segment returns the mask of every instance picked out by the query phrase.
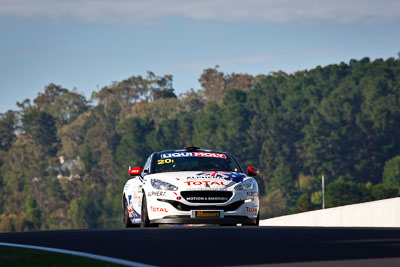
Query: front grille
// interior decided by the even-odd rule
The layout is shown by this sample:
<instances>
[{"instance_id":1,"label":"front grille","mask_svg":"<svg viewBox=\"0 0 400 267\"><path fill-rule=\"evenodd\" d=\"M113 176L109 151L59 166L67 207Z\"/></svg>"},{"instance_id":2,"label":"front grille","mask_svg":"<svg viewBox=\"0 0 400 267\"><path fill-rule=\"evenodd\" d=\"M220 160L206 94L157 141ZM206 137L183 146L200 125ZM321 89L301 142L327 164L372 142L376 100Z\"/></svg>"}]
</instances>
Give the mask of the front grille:
<instances>
[{"instance_id":1,"label":"front grille","mask_svg":"<svg viewBox=\"0 0 400 267\"><path fill-rule=\"evenodd\" d=\"M228 191L183 191L182 190L181 195L186 201L194 203L224 203L228 201L232 196L234 192Z\"/></svg>"},{"instance_id":2,"label":"front grille","mask_svg":"<svg viewBox=\"0 0 400 267\"><path fill-rule=\"evenodd\" d=\"M170 204L175 208L178 210L182 211L201 210L219 210L230 211L234 211L240 207L244 202L244 200L237 201L228 205L222 206L215 206L217 205L209 206L192 206L184 204L178 201L173 200L157 199L159 201L165 202Z\"/></svg>"}]
</instances>

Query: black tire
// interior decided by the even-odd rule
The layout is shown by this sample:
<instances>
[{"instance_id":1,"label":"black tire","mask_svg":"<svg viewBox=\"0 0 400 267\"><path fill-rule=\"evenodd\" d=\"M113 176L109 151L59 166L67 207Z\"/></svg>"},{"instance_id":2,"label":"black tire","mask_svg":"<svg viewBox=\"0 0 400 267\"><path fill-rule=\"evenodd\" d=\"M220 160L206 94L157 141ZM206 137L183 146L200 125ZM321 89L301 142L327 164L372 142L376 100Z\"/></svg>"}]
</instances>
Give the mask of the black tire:
<instances>
[{"instance_id":1,"label":"black tire","mask_svg":"<svg viewBox=\"0 0 400 267\"><path fill-rule=\"evenodd\" d=\"M256 220L256 224L253 226L259 226L260 213L258 213Z\"/></svg>"},{"instance_id":2,"label":"black tire","mask_svg":"<svg viewBox=\"0 0 400 267\"><path fill-rule=\"evenodd\" d=\"M147 207L147 203L145 193L143 192L142 206L141 209L141 222L140 227L144 228L147 227L158 227L158 224L151 224L148 216Z\"/></svg>"},{"instance_id":3,"label":"black tire","mask_svg":"<svg viewBox=\"0 0 400 267\"><path fill-rule=\"evenodd\" d=\"M136 226L133 224L132 223L130 219L129 220L129 215L128 211L127 202L125 196L124 197L124 203L123 220L123 227L126 228L131 228Z\"/></svg>"},{"instance_id":4,"label":"black tire","mask_svg":"<svg viewBox=\"0 0 400 267\"><path fill-rule=\"evenodd\" d=\"M260 215L259 212L256 219L256 223L252 224L241 224L244 226L259 226L259 219Z\"/></svg>"},{"instance_id":5,"label":"black tire","mask_svg":"<svg viewBox=\"0 0 400 267\"><path fill-rule=\"evenodd\" d=\"M220 224L220 226L237 226L237 224Z\"/></svg>"}]
</instances>

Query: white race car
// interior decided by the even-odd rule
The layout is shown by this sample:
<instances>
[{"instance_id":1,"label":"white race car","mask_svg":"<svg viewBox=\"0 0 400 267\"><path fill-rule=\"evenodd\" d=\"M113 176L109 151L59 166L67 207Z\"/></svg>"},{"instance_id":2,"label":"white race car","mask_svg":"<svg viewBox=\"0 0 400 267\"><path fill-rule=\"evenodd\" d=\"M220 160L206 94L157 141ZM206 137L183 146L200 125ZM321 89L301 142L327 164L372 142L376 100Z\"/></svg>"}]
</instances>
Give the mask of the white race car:
<instances>
[{"instance_id":1,"label":"white race car","mask_svg":"<svg viewBox=\"0 0 400 267\"><path fill-rule=\"evenodd\" d=\"M123 227L153 227L163 223L170 224L182 224L259 225L259 194L257 182L252 176L256 176L259 172L256 168L248 167L246 175L236 159L228 153L201 149L197 147L186 147L180 150L170 150L152 153L143 167L130 168L129 174L134 177L126 182L123 191L122 204L124 209L123 218Z\"/></svg>"}]
</instances>

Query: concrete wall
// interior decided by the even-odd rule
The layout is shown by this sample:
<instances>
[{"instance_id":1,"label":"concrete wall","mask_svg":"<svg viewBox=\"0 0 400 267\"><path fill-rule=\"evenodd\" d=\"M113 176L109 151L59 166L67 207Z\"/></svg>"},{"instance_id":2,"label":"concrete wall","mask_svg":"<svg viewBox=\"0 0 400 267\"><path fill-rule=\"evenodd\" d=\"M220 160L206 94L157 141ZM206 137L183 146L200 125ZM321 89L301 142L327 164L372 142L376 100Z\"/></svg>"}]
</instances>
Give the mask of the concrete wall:
<instances>
[{"instance_id":1,"label":"concrete wall","mask_svg":"<svg viewBox=\"0 0 400 267\"><path fill-rule=\"evenodd\" d=\"M400 227L400 198L395 198L382 200L338 207L301 213L297 214L272 218L270 219L260 220L260 225L265 226L314 226L337 227Z\"/></svg>"}]
</instances>

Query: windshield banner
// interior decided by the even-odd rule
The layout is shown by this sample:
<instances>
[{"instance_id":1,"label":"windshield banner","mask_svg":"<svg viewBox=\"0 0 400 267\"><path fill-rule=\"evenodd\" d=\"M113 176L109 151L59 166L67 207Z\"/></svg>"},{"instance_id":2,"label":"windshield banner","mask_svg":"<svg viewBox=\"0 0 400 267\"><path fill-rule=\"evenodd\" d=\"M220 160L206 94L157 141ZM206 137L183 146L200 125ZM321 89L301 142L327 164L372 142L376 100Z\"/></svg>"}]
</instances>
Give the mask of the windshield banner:
<instances>
[{"instance_id":1,"label":"windshield banner","mask_svg":"<svg viewBox=\"0 0 400 267\"><path fill-rule=\"evenodd\" d=\"M225 154L217 153L196 152L184 152L180 153L170 153L162 154L161 157L163 159L169 158L188 157L202 157L221 158L226 158L226 156Z\"/></svg>"}]
</instances>

